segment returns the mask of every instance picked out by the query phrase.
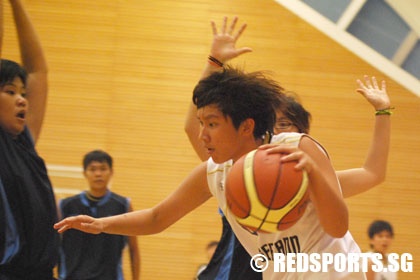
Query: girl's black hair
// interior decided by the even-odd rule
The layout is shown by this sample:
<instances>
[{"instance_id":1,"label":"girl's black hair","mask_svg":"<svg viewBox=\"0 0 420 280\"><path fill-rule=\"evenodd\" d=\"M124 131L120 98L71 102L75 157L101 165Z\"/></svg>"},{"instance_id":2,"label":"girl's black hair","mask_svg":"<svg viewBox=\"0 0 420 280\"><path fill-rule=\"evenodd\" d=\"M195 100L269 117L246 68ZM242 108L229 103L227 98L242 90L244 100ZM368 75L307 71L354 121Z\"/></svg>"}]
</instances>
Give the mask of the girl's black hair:
<instances>
[{"instance_id":1,"label":"girl's black hair","mask_svg":"<svg viewBox=\"0 0 420 280\"><path fill-rule=\"evenodd\" d=\"M21 79L25 87L26 87L27 78L27 74L26 70L17 63L13 61L5 59L0 59L0 87L2 87L9 83L10 83L17 77Z\"/></svg>"}]
</instances>

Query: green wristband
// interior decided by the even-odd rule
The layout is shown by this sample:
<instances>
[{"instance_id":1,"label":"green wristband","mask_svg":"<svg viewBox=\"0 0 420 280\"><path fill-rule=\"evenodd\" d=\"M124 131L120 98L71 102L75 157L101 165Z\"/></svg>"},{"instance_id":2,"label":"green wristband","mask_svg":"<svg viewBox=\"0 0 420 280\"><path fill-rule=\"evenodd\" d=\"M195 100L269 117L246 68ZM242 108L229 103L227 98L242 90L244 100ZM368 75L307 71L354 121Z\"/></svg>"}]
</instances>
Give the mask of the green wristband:
<instances>
[{"instance_id":1,"label":"green wristband","mask_svg":"<svg viewBox=\"0 0 420 280\"><path fill-rule=\"evenodd\" d=\"M390 108L389 108L378 110L376 110L375 115L392 115L392 113L394 112L390 111L394 109L394 107Z\"/></svg>"}]
</instances>

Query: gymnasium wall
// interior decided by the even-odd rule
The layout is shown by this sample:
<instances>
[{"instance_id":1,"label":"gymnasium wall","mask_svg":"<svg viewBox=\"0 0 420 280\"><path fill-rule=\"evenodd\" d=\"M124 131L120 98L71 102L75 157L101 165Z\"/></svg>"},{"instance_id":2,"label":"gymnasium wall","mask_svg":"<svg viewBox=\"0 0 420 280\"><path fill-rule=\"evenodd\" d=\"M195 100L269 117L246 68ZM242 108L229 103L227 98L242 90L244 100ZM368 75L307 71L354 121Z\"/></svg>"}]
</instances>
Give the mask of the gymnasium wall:
<instances>
[{"instance_id":1,"label":"gymnasium wall","mask_svg":"<svg viewBox=\"0 0 420 280\"><path fill-rule=\"evenodd\" d=\"M232 61L232 65L239 65L249 71L266 70L287 89L298 93L303 104L313 115L311 134L328 149L336 170L361 166L366 155L374 121L374 111L363 98L355 92L356 80L366 74L386 80L389 94L396 109L392 119L392 143L386 181L374 189L347 200L350 211L350 230L362 249L368 250L367 226L374 219L387 219L394 225L396 234L392 248L396 253L411 252L414 257L414 271L418 268L416 261L420 256L420 246L417 235L420 230L419 216L420 174L416 161L420 154L420 100L401 85L357 57L273 1L269 0L176 0L133 1L25 0L26 5L44 46L50 70L50 92L45 122L37 149L49 165L63 167L63 173L51 172L51 178L59 198L87 188L86 183L78 171L83 155L92 149L101 148L111 153L115 161L115 172L112 188L115 192L131 197L135 209L152 207L175 189L180 182L199 161L192 149L183 130L184 119L193 89L205 64L211 40L210 19L220 23L224 15L241 17L239 23L248 22L248 27L237 45L252 47L254 51ZM215 199L210 201L164 232L156 235L138 237L142 257L141 266L142 279L192 279L199 264L206 261L204 247L209 240L219 238L221 227ZM19 60L15 33L8 2L4 1L5 21L3 57ZM418 279L416 272L400 275L400 279ZM124 271L129 275L128 265Z\"/></svg>"}]
</instances>

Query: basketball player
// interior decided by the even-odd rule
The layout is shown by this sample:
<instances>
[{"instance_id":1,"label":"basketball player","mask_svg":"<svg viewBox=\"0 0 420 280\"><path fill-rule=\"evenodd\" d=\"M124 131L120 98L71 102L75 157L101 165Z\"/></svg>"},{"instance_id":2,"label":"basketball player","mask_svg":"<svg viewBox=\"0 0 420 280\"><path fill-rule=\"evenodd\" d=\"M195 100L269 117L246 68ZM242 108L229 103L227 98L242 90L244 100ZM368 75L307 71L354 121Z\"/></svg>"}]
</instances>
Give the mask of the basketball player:
<instances>
[{"instance_id":1,"label":"basketball player","mask_svg":"<svg viewBox=\"0 0 420 280\"><path fill-rule=\"evenodd\" d=\"M374 132L366 159L362 167L338 171L337 173L343 193L344 197L349 197L366 191L381 183L385 178L387 161L389 152L390 138L390 113L383 114L375 114ZM253 51L248 47L236 48L235 44L245 29L247 24L242 25L236 33L235 28L238 18L234 17L229 27L227 27L227 17L224 17L221 29L219 32L214 21L211 22L213 33L213 40L210 51L210 56L216 59L222 63L226 63L232 59L241 55ZM275 135L284 132L290 132L309 133L311 114L297 101L295 97L289 94L286 98L286 103L276 110L277 118L273 131ZM365 82L357 81L359 87L356 91L364 96L368 102L372 105L376 112L391 108L389 96L386 91L386 85L383 81L380 88L374 76L370 80L367 75L364 78ZM185 131L193 147L200 159L204 161L208 159L208 155L198 137L200 127L196 115L196 106L191 102L185 123ZM205 78L212 73L222 70L224 68L208 60L203 71L201 78Z\"/></svg>"},{"instance_id":2,"label":"basketball player","mask_svg":"<svg viewBox=\"0 0 420 280\"><path fill-rule=\"evenodd\" d=\"M57 220L57 211L52 188L43 159L36 152L35 145L39 137L44 116L47 93L47 67L44 54L40 42L21 0L10 0L18 37L23 67L12 61L1 58L0 67L0 280L26 280L53 279L53 269L57 260L59 235L51 228ZM0 30L3 30L3 14L0 13ZM0 0L1 8L4 2Z\"/></svg>"},{"instance_id":3,"label":"basketball player","mask_svg":"<svg viewBox=\"0 0 420 280\"><path fill-rule=\"evenodd\" d=\"M394 231L392 225L388 221L382 220L375 220L369 225L368 230L369 243L371 249L370 253L379 253L382 258L383 266L385 267L389 264L388 260L388 256L389 248L393 240L394 236ZM366 274L368 280L398 280L398 273L389 269L385 271L376 272L372 270L372 266L374 263L370 260L369 270Z\"/></svg>"},{"instance_id":4,"label":"basketball player","mask_svg":"<svg viewBox=\"0 0 420 280\"><path fill-rule=\"evenodd\" d=\"M218 246L213 256L204 270L197 275L197 280L211 280L215 279L224 280L258 280L262 279L262 273L254 271L250 265L243 265L251 263L251 257L236 237L222 210L221 213L222 231ZM214 21L211 22L213 34L213 41L211 47L210 55L215 58L220 57L226 58L225 62L244 53L250 52L253 50L247 47L235 49L236 42L246 28L246 24L243 24L235 34L234 33L238 18L234 17L229 27L227 25L228 18L224 16L222 26L219 32ZM195 151L202 161L206 161L209 157L198 136L200 127L197 118L196 106L191 101L187 116L185 126L185 131ZM203 71L201 79L205 78L212 73L222 70L221 66L209 60L208 60Z\"/></svg>"},{"instance_id":5,"label":"basketball player","mask_svg":"<svg viewBox=\"0 0 420 280\"><path fill-rule=\"evenodd\" d=\"M71 231L63 234L61 242L61 251L60 249L61 260L59 266L59 280L65 280L76 279L81 280L85 279L112 280L123 279L122 262L122 258L123 250L127 244L129 249L132 280L138 280L140 272L140 257L137 239L134 235L128 238L126 236L102 234L100 235L92 235L77 231ZM113 192L108 188L113 175L113 159L107 152L100 150L94 150L87 153L83 159L83 173L89 185L89 189L77 195L66 198L59 202L59 210L62 218L80 214L88 214L97 217L103 217L120 214L132 211L132 206L130 200Z\"/></svg>"},{"instance_id":6,"label":"basketball player","mask_svg":"<svg viewBox=\"0 0 420 280\"><path fill-rule=\"evenodd\" d=\"M359 253L360 250L348 230L348 210L341 193L335 172L327 155L319 144L308 135L295 133L282 133L275 141L290 142L286 144L269 145L264 147L286 154L282 159L290 161L298 160L296 167L305 169L308 175L310 199L303 217L291 228L274 233L262 233L257 236L250 233L239 225L226 206L224 187L225 178L231 167L224 163L230 160L234 161L263 144L268 132L272 132L276 119L275 110L284 102L282 89L277 83L260 72L248 73L228 67L221 72L214 73L199 82L194 90L193 97L194 103L197 107L197 116L201 124L200 137L210 157L208 161L197 166L185 179L175 191L160 203L152 208L104 218L95 218L83 215L66 218L54 226L60 233L70 229L77 229L85 232L97 234L101 232L126 235L142 235L159 233L214 196L238 238L251 256L265 251L269 266L263 275L263 279L286 279L293 276L288 273L274 273L273 253L317 253L326 252L333 253ZM304 272L301 276L309 279L365 279L364 272L338 272L331 266L329 272L321 273ZM295 250L290 249L286 246L272 246L283 242L293 242ZM301 158L311 159L311 165L307 165L307 161ZM303 152L307 157L299 157Z\"/></svg>"},{"instance_id":7,"label":"basketball player","mask_svg":"<svg viewBox=\"0 0 420 280\"><path fill-rule=\"evenodd\" d=\"M375 119L375 127L370 149L363 167L339 171L336 172L339 179L344 197L348 197L365 191L381 183L385 177L387 160L389 148L390 128L390 115L377 115ZM261 278L260 274L252 270L250 266L244 268L241 264L245 262L250 262L251 258L238 241L224 217L222 217L223 230L219 246L214 257L210 261L208 267L199 275L198 279L202 280L219 278L233 280L238 279L249 279L256 280ZM252 48L245 47L236 49L235 44L247 26L243 24L236 33L235 28L238 18L234 17L229 27L227 27L227 17L224 17L222 26L218 31L215 22L211 22L213 33L213 40L210 51L210 56L216 58L219 62L225 63L242 54L252 51ZM277 119L274 128L274 134L285 132L292 132L309 133L311 114L292 96L288 96L286 105L276 111ZM193 147L202 161L208 160L208 155L198 139L199 125L196 116L196 108L191 102L185 124L185 130ZM366 79L367 88L359 81L359 91L372 105L377 110L390 107L390 102L385 90L376 90L368 79ZM223 70L221 66L209 60L204 69L202 76L204 78L214 72Z\"/></svg>"},{"instance_id":8,"label":"basketball player","mask_svg":"<svg viewBox=\"0 0 420 280\"><path fill-rule=\"evenodd\" d=\"M196 278L193 279L198 279L198 277L201 273L207 267L208 263L212 258L219 244L219 241L213 240L209 242L208 242L205 249L206 249L206 252L207 262L200 265L197 270L196 274Z\"/></svg>"}]
</instances>

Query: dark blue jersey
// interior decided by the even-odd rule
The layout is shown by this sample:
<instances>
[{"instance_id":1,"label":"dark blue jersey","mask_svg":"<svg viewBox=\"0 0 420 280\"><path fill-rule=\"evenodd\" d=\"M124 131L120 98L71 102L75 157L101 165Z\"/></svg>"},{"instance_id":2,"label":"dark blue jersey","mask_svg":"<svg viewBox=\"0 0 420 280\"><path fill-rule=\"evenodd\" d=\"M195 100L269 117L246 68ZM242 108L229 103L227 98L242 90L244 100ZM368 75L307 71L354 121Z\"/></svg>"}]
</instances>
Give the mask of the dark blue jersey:
<instances>
[{"instance_id":1,"label":"dark blue jersey","mask_svg":"<svg viewBox=\"0 0 420 280\"><path fill-rule=\"evenodd\" d=\"M122 259L122 252L127 242L127 237L119 235L114 235L103 233L97 235L85 233L77 230L69 230L63 233L61 246L59 272L59 279L98 280L112 280L123 279L121 263ZM94 202L87 197L86 192L62 200L59 207L63 218L83 214L99 218L126 213L128 211L129 203L128 199L109 191L106 195Z\"/></svg>"},{"instance_id":2,"label":"dark blue jersey","mask_svg":"<svg viewBox=\"0 0 420 280\"><path fill-rule=\"evenodd\" d=\"M223 226L222 235L217 248L206 268L198 275L197 279L202 280L262 280L262 273L258 273L253 270L250 265L251 257L238 240L225 217L222 217Z\"/></svg>"},{"instance_id":3,"label":"dark blue jersey","mask_svg":"<svg viewBox=\"0 0 420 280\"><path fill-rule=\"evenodd\" d=\"M57 219L57 213L55 201L51 184L47 174L47 170L43 160L38 155L35 149L34 143L26 126L24 130L18 137L14 138L0 128L0 279L23 279L27 280L38 279L52 279L52 268L56 265L58 257L58 247L59 237L53 226Z\"/></svg>"}]
</instances>

